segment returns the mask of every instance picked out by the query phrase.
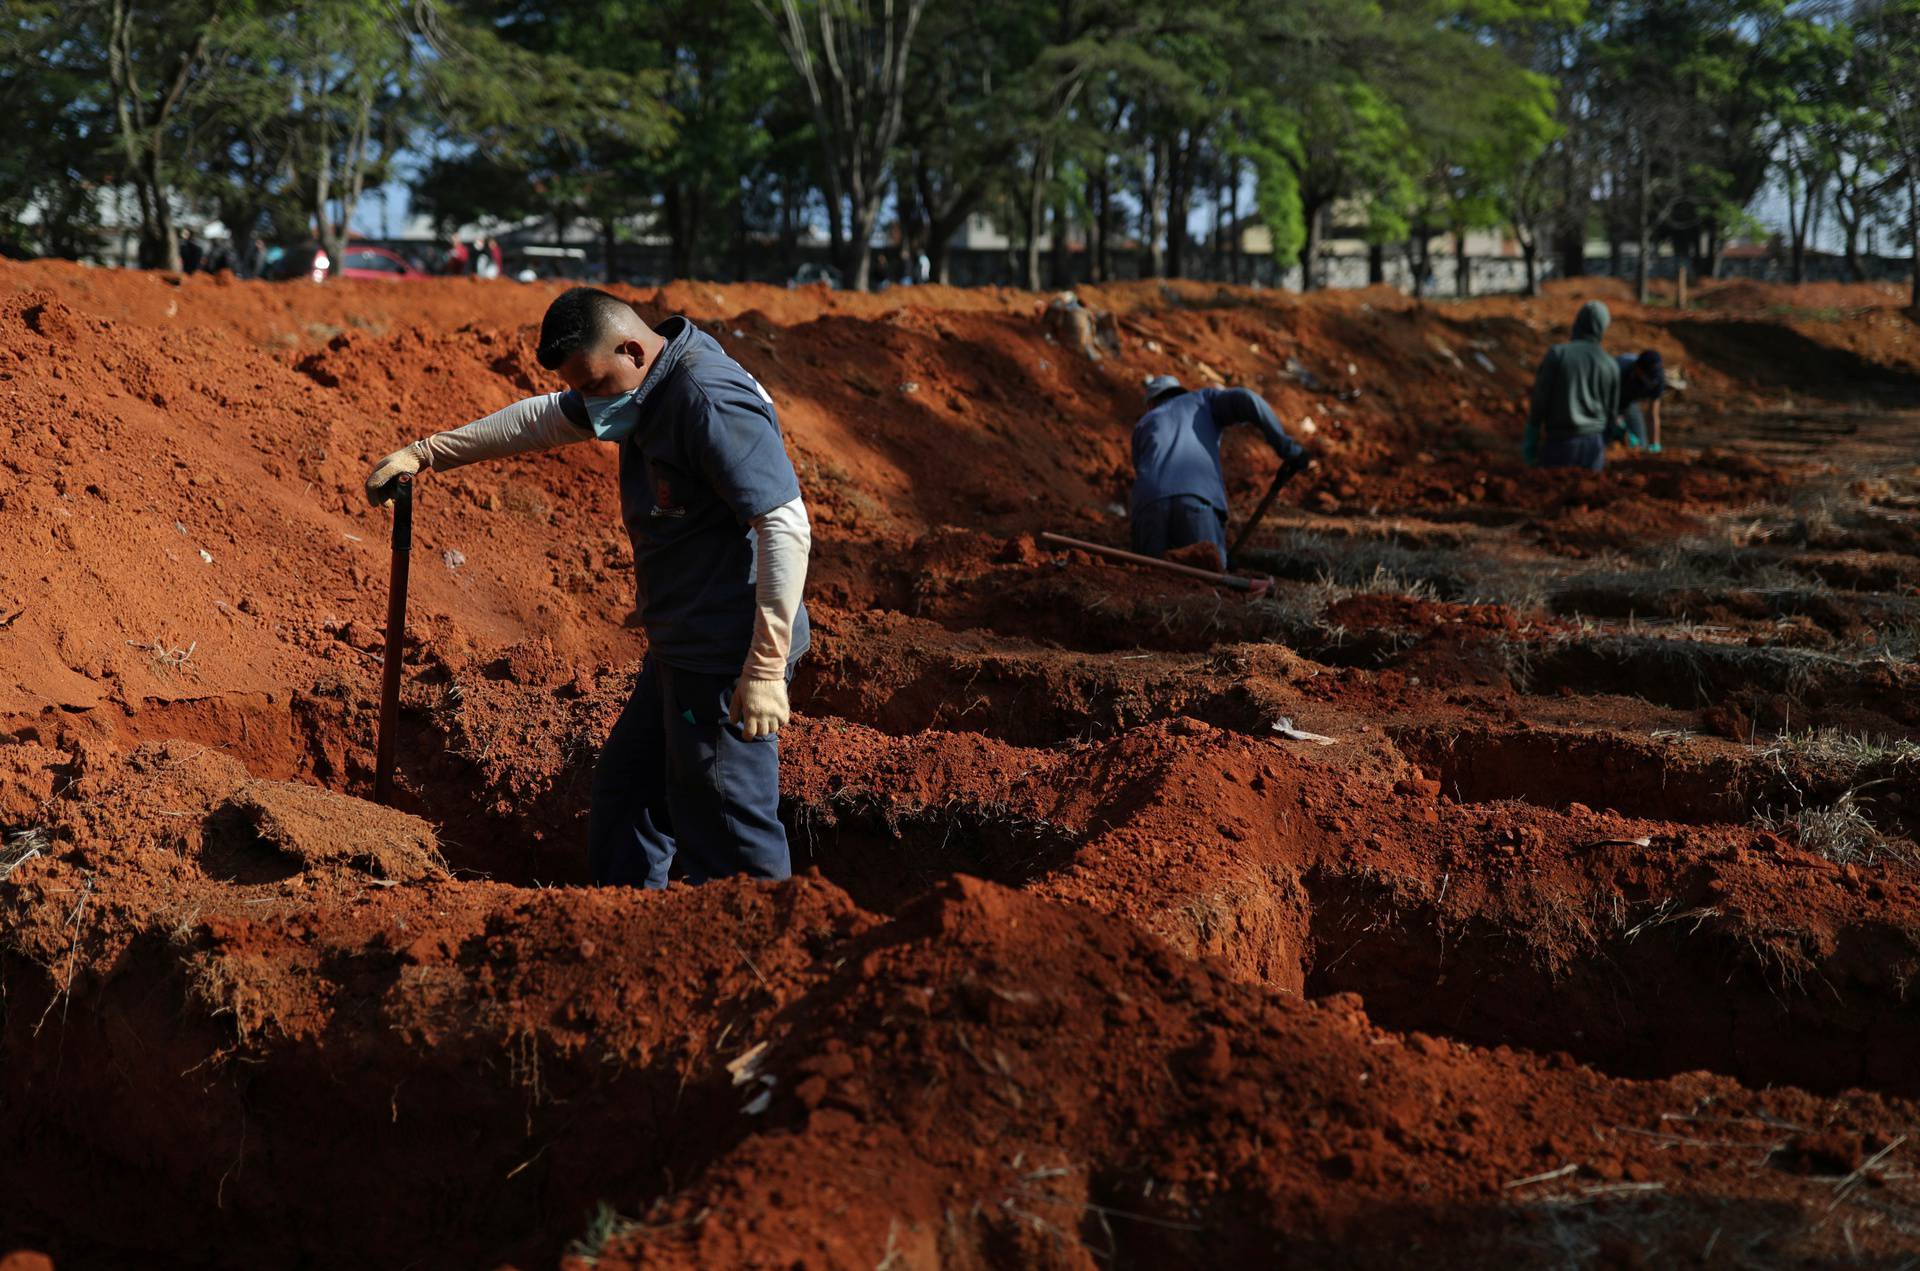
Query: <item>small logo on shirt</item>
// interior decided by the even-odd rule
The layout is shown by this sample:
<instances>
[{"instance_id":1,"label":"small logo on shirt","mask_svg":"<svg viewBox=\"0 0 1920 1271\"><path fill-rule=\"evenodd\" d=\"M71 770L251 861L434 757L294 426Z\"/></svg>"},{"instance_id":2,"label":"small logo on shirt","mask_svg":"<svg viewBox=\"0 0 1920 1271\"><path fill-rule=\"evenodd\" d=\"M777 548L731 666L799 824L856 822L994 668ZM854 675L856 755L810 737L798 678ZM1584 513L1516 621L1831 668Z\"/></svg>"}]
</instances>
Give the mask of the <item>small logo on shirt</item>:
<instances>
[{"instance_id":1,"label":"small logo on shirt","mask_svg":"<svg viewBox=\"0 0 1920 1271\"><path fill-rule=\"evenodd\" d=\"M653 480L654 507L651 512L652 517L663 517L678 518L686 516L686 509L676 503L671 486L666 478L656 473Z\"/></svg>"}]
</instances>

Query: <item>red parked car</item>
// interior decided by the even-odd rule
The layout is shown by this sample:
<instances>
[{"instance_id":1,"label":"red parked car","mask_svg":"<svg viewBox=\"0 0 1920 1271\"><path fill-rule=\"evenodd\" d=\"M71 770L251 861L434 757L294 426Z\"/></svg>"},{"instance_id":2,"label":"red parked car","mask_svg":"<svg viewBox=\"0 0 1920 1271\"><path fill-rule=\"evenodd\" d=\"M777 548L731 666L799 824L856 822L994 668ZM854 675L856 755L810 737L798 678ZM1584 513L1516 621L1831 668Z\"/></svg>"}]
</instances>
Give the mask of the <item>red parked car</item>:
<instances>
[{"instance_id":1,"label":"red parked car","mask_svg":"<svg viewBox=\"0 0 1920 1271\"><path fill-rule=\"evenodd\" d=\"M421 279L430 276L387 248L355 243L345 248L340 276L350 279L399 282ZM267 276L278 281L305 276L315 282L324 282L328 276L330 261L324 249L312 243L286 251L268 266Z\"/></svg>"}]
</instances>

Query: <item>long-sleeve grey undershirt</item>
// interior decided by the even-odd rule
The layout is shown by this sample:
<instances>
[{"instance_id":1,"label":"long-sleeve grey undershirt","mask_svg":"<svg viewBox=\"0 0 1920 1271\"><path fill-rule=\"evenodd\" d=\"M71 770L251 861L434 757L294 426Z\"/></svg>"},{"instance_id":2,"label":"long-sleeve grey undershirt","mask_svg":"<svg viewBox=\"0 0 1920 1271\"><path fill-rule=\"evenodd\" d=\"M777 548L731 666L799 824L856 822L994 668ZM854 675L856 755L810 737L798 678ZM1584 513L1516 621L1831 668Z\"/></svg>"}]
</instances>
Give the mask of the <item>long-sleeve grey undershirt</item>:
<instances>
[{"instance_id":1,"label":"long-sleeve grey undershirt","mask_svg":"<svg viewBox=\"0 0 1920 1271\"><path fill-rule=\"evenodd\" d=\"M755 536L757 571L755 591L756 619L750 649L741 671L746 679L776 679L785 677L794 621L800 607L811 547L810 523L802 500L797 498L754 518L750 523ZM549 449L591 439L593 434L571 422L560 405L563 394L555 392L522 400L471 423L416 441L413 448L425 467L444 472L476 462Z\"/></svg>"}]
</instances>

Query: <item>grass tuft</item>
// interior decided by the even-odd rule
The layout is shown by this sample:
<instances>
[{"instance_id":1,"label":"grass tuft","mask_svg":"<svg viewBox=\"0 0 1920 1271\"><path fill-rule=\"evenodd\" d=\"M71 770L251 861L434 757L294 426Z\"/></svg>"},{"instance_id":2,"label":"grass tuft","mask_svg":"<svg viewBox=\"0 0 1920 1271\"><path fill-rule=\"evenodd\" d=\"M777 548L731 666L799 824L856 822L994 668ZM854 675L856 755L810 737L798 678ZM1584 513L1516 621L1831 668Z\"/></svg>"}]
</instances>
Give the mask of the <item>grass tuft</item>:
<instances>
[{"instance_id":1,"label":"grass tuft","mask_svg":"<svg viewBox=\"0 0 1920 1271\"><path fill-rule=\"evenodd\" d=\"M49 828L42 826L36 826L13 831L7 833L4 846L0 846L0 881L4 881L17 869L29 860L46 854L52 843L52 834Z\"/></svg>"},{"instance_id":2,"label":"grass tuft","mask_svg":"<svg viewBox=\"0 0 1920 1271\"><path fill-rule=\"evenodd\" d=\"M1885 835L1866 813L1866 802L1858 789L1846 791L1828 805L1807 806L1785 813L1762 811L1755 821L1763 829L1789 836L1799 846L1837 864L1871 866L1887 859L1911 866L1918 863L1912 843Z\"/></svg>"},{"instance_id":3,"label":"grass tuft","mask_svg":"<svg viewBox=\"0 0 1920 1271\"><path fill-rule=\"evenodd\" d=\"M568 1257L580 1260L589 1266L597 1265L610 1246L644 1227L643 1223L624 1217L605 1201L600 1201L582 1234L567 1245L566 1253Z\"/></svg>"},{"instance_id":4,"label":"grass tuft","mask_svg":"<svg viewBox=\"0 0 1920 1271\"><path fill-rule=\"evenodd\" d=\"M1773 738L1761 750L1761 756L1784 770L1792 762L1835 764L1850 770L1893 768L1920 765L1920 743L1905 739L1891 739L1849 733L1833 728L1811 728L1801 732L1786 731Z\"/></svg>"}]
</instances>

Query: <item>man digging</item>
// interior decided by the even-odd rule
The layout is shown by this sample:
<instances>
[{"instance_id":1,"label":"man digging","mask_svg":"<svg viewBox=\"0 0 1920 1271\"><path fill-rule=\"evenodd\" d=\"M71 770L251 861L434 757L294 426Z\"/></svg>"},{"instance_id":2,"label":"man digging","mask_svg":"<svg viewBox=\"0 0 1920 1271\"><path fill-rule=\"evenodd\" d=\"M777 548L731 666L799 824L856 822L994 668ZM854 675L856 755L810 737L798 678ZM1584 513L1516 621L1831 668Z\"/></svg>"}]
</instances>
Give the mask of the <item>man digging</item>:
<instances>
[{"instance_id":1,"label":"man digging","mask_svg":"<svg viewBox=\"0 0 1920 1271\"><path fill-rule=\"evenodd\" d=\"M579 286L557 297L543 317L537 356L569 389L530 398L474 422L424 438L380 460L366 480L368 498L378 504L394 478L597 438L618 446L622 516L632 541L648 650L633 691L600 753L592 786L588 850L595 882L663 888L676 855L690 883L736 875L779 880L791 875L789 846L778 816L778 731L789 719L787 680L810 640L802 592L811 544L809 522L771 399L755 378L684 317L670 317L655 331L626 303L601 290Z\"/></svg>"},{"instance_id":2,"label":"man digging","mask_svg":"<svg viewBox=\"0 0 1920 1271\"><path fill-rule=\"evenodd\" d=\"M1155 375L1145 382L1148 411L1134 426L1132 452L1136 474L1131 499L1131 539L1134 552L1154 556L1202 542L1213 545L1220 570L1227 567L1226 523L1228 512L1219 442L1224 428L1238 423L1256 424L1290 475L1309 465L1308 451L1289 436L1267 403L1250 390L1209 388L1188 391L1171 375Z\"/></svg>"}]
</instances>

